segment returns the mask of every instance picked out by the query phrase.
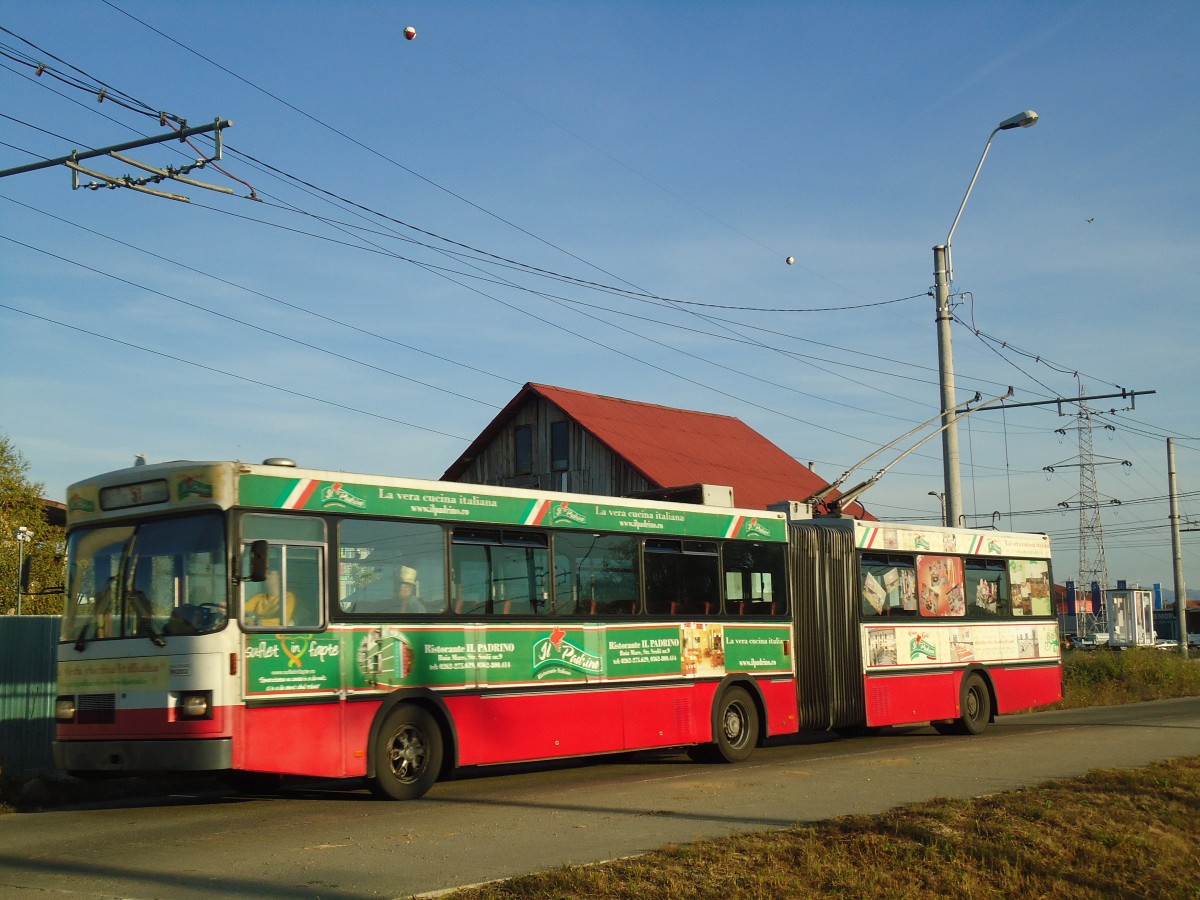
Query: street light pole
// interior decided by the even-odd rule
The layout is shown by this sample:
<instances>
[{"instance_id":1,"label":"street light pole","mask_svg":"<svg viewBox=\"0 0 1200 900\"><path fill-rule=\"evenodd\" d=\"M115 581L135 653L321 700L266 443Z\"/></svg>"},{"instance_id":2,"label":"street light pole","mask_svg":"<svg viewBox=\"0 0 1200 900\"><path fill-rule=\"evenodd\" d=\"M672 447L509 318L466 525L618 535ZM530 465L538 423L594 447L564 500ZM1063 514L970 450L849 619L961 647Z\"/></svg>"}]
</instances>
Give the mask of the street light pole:
<instances>
[{"instance_id":1,"label":"street light pole","mask_svg":"<svg viewBox=\"0 0 1200 900\"><path fill-rule=\"evenodd\" d=\"M20 615L22 610L22 574L24 566L23 561L24 548L26 543L32 540L33 535L31 529L25 526L18 526L15 533L15 537L18 543L18 557L17 580L16 598L17 602L17 614Z\"/></svg>"},{"instance_id":2,"label":"street light pole","mask_svg":"<svg viewBox=\"0 0 1200 900\"><path fill-rule=\"evenodd\" d=\"M1026 110L1001 122L990 134L982 154L944 244L934 247L934 280L942 419L943 430L942 435L945 497L943 523L953 527L959 525L963 518L953 360L951 326L950 288L953 278L951 246L952 237L990 148L991 143L997 132L1020 127L1029 127L1036 123L1038 116L1033 110Z\"/></svg>"},{"instance_id":3,"label":"street light pole","mask_svg":"<svg viewBox=\"0 0 1200 900\"><path fill-rule=\"evenodd\" d=\"M934 246L934 268L937 340L939 368L944 480L944 494L940 497L944 525L956 527L962 512L960 470L951 327L951 310L949 300L949 283L947 267L948 246Z\"/></svg>"}]
</instances>

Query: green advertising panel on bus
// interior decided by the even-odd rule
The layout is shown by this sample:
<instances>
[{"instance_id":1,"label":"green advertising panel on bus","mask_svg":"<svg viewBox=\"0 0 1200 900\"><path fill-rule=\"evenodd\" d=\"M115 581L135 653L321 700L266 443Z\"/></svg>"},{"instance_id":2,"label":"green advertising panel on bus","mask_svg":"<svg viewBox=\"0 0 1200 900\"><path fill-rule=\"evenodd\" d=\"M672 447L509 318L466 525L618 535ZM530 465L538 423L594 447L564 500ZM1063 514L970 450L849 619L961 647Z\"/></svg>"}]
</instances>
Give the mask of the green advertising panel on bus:
<instances>
[{"instance_id":1,"label":"green advertising panel on bus","mask_svg":"<svg viewBox=\"0 0 1200 900\"><path fill-rule=\"evenodd\" d=\"M785 542L786 522L776 513L733 510L726 512L696 511L649 504L606 502L549 494L522 496L476 491L451 490L447 485L438 485L436 490L409 489L378 484L362 484L297 477L284 478L258 475L243 475L239 480L239 504L246 506L274 509L339 512L457 522L549 527L587 531L660 533L684 536Z\"/></svg>"},{"instance_id":2,"label":"green advertising panel on bus","mask_svg":"<svg viewBox=\"0 0 1200 900\"><path fill-rule=\"evenodd\" d=\"M245 636L246 695L306 694L339 691L375 691L407 686L454 688L543 684L559 682L615 682L627 679L718 677L729 671L748 671L763 674L791 674L792 666L788 625L697 623L582 626L568 624L495 626L387 625L369 628L342 628L315 635L279 634Z\"/></svg>"}]
</instances>

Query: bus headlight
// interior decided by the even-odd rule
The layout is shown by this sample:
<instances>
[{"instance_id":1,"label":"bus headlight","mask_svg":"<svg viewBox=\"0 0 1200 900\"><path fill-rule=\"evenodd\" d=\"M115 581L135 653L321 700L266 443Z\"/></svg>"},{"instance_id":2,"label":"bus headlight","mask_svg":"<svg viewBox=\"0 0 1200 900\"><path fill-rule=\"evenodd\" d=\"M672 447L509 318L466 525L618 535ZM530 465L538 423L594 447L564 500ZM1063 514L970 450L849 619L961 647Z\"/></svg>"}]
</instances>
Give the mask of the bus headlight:
<instances>
[{"instance_id":1,"label":"bus headlight","mask_svg":"<svg viewBox=\"0 0 1200 900\"><path fill-rule=\"evenodd\" d=\"M60 696L56 698L55 709L55 715L56 721L63 722L70 722L74 721L76 713L76 706L74 696Z\"/></svg>"},{"instance_id":2,"label":"bus headlight","mask_svg":"<svg viewBox=\"0 0 1200 900\"><path fill-rule=\"evenodd\" d=\"M181 718L196 719L207 718L211 712L211 694L207 692L193 692L179 695L178 711Z\"/></svg>"}]
</instances>

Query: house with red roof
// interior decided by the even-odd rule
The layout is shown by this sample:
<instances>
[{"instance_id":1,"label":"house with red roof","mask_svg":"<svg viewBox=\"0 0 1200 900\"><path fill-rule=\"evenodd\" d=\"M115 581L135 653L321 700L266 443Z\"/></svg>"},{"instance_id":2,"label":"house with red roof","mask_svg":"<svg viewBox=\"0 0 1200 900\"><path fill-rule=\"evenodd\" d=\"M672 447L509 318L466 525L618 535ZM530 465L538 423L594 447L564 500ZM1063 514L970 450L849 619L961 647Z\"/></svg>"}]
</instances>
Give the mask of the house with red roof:
<instances>
[{"instance_id":1,"label":"house with red roof","mask_svg":"<svg viewBox=\"0 0 1200 900\"><path fill-rule=\"evenodd\" d=\"M784 501L804 501L828 484L814 472L735 417L674 408L528 382L444 473L444 480L617 496L637 496L693 502L717 496L727 505L760 510ZM855 502L846 512L859 517L872 518ZM716 485L733 490L712 490Z\"/></svg>"}]
</instances>

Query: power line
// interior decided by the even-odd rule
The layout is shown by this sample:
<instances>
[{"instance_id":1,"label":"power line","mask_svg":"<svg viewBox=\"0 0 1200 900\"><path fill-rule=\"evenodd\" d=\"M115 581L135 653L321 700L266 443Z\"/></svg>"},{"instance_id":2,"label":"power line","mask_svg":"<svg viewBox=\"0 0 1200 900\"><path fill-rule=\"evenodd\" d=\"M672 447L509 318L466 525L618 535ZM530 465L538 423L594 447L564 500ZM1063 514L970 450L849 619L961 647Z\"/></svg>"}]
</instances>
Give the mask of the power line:
<instances>
[{"instance_id":1,"label":"power line","mask_svg":"<svg viewBox=\"0 0 1200 900\"><path fill-rule=\"evenodd\" d=\"M58 70L18 49L5 44L0 44L0 55L34 70L36 78L46 74L67 85L97 96L100 102L107 100L133 112L159 119L167 117L180 124L187 124L182 120L155 109L126 93L109 85L77 67L65 61L5 27L0 26L0 30L31 47L47 57L55 60L90 80L91 84Z\"/></svg>"},{"instance_id":2,"label":"power line","mask_svg":"<svg viewBox=\"0 0 1200 900\"><path fill-rule=\"evenodd\" d=\"M79 262L1 234L1 239L130 286L208 314L332 357L410 382L429 389L493 408L494 404L375 365L284 334L200 305Z\"/></svg>"},{"instance_id":3,"label":"power line","mask_svg":"<svg viewBox=\"0 0 1200 900\"><path fill-rule=\"evenodd\" d=\"M416 346L399 341L376 330L370 330L248 287L119 239L110 234L103 233L0 194L0 198L27 209L114 243L220 283L254 295L312 317L413 352L502 381L518 385L522 382Z\"/></svg>"},{"instance_id":4,"label":"power line","mask_svg":"<svg viewBox=\"0 0 1200 900\"><path fill-rule=\"evenodd\" d=\"M1085 377L1091 380L1111 385L1118 390L1121 390L1121 385L1081 372L1074 368L1053 362L1043 355L1017 347L1010 342L990 335L956 318L960 323L969 328L981 341L988 342L1034 361L1060 374L1065 374L1074 377Z\"/></svg>"},{"instance_id":5,"label":"power line","mask_svg":"<svg viewBox=\"0 0 1200 900\"><path fill-rule=\"evenodd\" d=\"M398 419L394 417L357 408L340 401L335 401L276 385L129 342L21 309L1 302L0 307L32 318L156 356L304 399L313 401L342 410L367 416L464 442L470 442L468 438Z\"/></svg>"},{"instance_id":6,"label":"power line","mask_svg":"<svg viewBox=\"0 0 1200 900\"><path fill-rule=\"evenodd\" d=\"M328 190L276 167L234 147L227 147L228 152L255 163L263 169L274 173L282 178L305 187L341 204L479 256L485 257L486 262L517 269L524 272L644 302L658 302L679 306L689 306L723 310L780 313L810 313L847 311L891 305L927 296L927 292L893 299L833 307L760 307L741 305L707 303L674 298L636 289L631 289L580 278L502 256L423 228ZM425 248L458 256L457 252L394 235ZM353 228L347 223L339 223Z\"/></svg>"},{"instance_id":7,"label":"power line","mask_svg":"<svg viewBox=\"0 0 1200 900\"><path fill-rule=\"evenodd\" d=\"M371 154L473 208L548 247L618 280L624 280L599 266L545 239L406 166L392 158L278 96L128 12L109 0L100 0L107 6L135 21L167 40L217 68L246 85L278 102L317 125L330 131Z\"/></svg>"}]
</instances>

